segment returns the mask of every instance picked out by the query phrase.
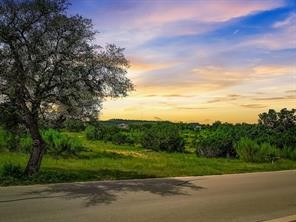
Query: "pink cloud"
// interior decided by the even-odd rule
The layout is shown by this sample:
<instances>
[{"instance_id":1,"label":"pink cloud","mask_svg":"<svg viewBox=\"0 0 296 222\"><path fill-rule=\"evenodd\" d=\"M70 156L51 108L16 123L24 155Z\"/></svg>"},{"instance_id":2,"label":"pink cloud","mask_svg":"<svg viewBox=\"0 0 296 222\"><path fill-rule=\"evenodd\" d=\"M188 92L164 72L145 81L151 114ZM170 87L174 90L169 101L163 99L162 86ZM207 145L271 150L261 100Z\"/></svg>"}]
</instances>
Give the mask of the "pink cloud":
<instances>
[{"instance_id":1,"label":"pink cloud","mask_svg":"<svg viewBox=\"0 0 296 222\"><path fill-rule=\"evenodd\" d=\"M205 22L224 22L233 18L247 15L254 12L273 9L283 6L283 1L266 0L264 1L255 1L223 0L215 1L211 0L205 1L199 1L172 1L169 3L166 1L160 1L154 2L154 7L147 11L143 13L143 16L137 20L137 24L160 24L174 22L184 20L191 20Z\"/></svg>"}]
</instances>

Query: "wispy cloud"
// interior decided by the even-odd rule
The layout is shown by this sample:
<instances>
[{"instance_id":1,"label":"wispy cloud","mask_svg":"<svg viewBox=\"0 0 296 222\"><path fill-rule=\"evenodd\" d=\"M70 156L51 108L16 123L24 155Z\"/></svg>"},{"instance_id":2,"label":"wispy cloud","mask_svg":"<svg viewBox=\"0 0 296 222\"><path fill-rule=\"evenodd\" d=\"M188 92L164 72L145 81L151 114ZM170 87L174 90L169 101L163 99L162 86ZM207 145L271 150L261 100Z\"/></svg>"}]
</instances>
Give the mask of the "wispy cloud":
<instances>
[{"instance_id":1,"label":"wispy cloud","mask_svg":"<svg viewBox=\"0 0 296 222\"><path fill-rule=\"evenodd\" d=\"M71 12L79 13L92 18L96 29L101 32L97 36L96 40L98 44L113 43L126 48L125 52L131 63L131 67L128 71L128 75L136 85L136 91L126 98L119 100L109 100L105 102L103 111L102 118L122 118L159 119L209 122L219 119L225 121L247 121L252 122L256 121L258 112L270 107L277 108L295 106L296 68L295 64L296 52L296 9L294 4L287 0L188 0L184 1L174 0L167 1L133 0L120 1L116 0L72 0Z\"/></svg>"},{"instance_id":2,"label":"wispy cloud","mask_svg":"<svg viewBox=\"0 0 296 222\"><path fill-rule=\"evenodd\" d=\"M250 108L255 109L268 107L266 105L258 104L242 104L241 106L246 108Z\"/></svg>"}]
</instances>

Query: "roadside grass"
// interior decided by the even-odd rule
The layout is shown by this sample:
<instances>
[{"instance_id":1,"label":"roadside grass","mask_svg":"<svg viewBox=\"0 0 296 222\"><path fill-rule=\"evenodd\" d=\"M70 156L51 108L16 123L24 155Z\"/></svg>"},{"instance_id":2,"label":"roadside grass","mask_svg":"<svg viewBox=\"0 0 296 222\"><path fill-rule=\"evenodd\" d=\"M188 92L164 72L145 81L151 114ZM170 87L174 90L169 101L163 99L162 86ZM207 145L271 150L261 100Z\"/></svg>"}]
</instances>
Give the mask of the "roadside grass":
<instances>
[{"instance_id":1,"label":"roadside grass","mask_svg":"<svg viewBox=\"0 0 296 222\"><path fill-rule=\"evenodd\" d=\"M296 161L281 159L273 163L247 163L237 159L215 158L210 159L197 157L194 153L174 153L156 152L138 147L123 145L116 145L99 141L90 141L86 139L83 133L73 133L65 132L67 135L78 138L88 148L89 152L82 152L78 157L64 158L56 158L46 155L42 163L41 172L37 175L33 177L20 177L0 176L0 181L0 185L33 184L97 180L147 178L160 177L193 176L249 172L270 171L279 170L296 169ZM3 164L8 163L18 164L24 168L29 155L18 153L0 152L0 175L2 175Z\"/></svg>"}]
</instances>

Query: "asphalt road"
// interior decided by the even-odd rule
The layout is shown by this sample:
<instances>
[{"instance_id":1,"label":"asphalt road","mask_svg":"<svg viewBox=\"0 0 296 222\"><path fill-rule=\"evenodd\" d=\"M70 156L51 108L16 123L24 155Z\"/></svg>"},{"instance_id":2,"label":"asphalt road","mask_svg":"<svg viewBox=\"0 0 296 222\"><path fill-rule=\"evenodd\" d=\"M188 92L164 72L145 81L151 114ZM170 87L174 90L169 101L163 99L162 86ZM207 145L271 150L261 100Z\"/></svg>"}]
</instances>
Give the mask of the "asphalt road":
<instances>
[{"instance_id":1,"label":"asphalt road","mask_svg":"<svg viewBox=\"0 0 296 222\"><path fill-rule=\"evenodd\" d=\"M257 173L213 176L134 180L80 183L45 185L5 187L0 187L0 222L6 222L124 222L177 222L238 221L253 222L270 220L276 218L284 218L273 221L296 221L296 171L283 171L279 172Z\"/></svg>"}]
</instances>

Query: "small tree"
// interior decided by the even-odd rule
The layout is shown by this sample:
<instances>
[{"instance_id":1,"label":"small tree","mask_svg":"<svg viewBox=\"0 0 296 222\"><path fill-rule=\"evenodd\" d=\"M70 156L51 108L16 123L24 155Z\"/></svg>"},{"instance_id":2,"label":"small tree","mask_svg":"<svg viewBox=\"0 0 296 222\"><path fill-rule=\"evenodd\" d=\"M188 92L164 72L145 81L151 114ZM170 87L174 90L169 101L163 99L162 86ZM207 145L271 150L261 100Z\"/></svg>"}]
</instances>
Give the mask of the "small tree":
<instances>
[{"instance_id":1,"label":"small tree","mask_svg":"<svg viewBox=\"0 0 296 222\"><path fill-rule=\"evenodd\" d=\"M91 21L78 15L71 16L66 13L68 4L66 0L2 0L0 6L0 103L8 103L17 108L17 115L29 131L33 140L33 148L25 171L28 176L38 172L46 147L39 130L39 122L41 118L59 121L65 119L68 115L83 118L96 118L102 101L106 97L113 97L126 96L128 91L133 88L132 84L126 76L126 70L129 64L123 53L123 49L118 48L114 45L109 45L105 48L92 44L95 34Z\"/></svg>"}]
</instances>

